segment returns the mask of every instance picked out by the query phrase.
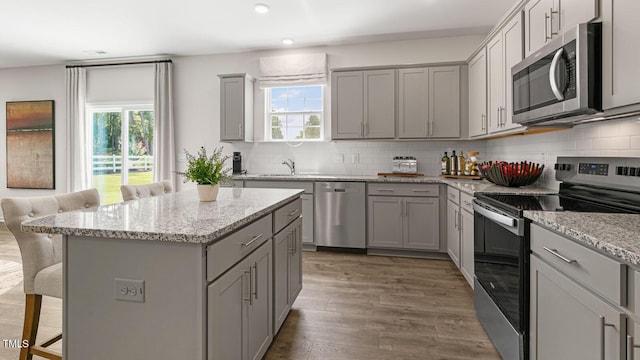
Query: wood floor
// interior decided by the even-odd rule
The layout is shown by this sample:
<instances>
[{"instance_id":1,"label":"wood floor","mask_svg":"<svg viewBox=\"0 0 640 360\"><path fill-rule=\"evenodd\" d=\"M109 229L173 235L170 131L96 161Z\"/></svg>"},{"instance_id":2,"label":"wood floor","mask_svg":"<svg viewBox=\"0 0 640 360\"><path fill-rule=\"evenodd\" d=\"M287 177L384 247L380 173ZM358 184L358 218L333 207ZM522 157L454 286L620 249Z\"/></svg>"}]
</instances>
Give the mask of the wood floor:
<instances>
[{"instance_id":1,"label":"wood floor","mask_svg":"<svg viewBox=\"0 0 640 360\"><path fill-rule=\"evenodd\" d=\"M501 359L475 317L471 289L452 262L444 260L429 260L317 252L305 252L303 260L304 268L304 288L264 359L323 360L334 360L473 359ZM0 339L20 339L25 302L21 282L7 292L0 294ZM55 335L61 329L61 300L44 298L39 340ZM18 246L4 225L0 222L0 260L21 261ZM16 360L19 351L0 344L0 360Z\"/></svg>"}]
</instances>

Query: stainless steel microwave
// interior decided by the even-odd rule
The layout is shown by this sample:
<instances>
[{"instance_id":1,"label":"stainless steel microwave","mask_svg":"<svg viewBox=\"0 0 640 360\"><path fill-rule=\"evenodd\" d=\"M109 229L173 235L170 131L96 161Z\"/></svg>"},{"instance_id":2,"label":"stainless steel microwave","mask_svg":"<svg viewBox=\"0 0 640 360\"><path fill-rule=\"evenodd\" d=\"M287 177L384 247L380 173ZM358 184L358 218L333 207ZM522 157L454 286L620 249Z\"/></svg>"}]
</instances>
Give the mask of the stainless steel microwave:
<instances>
[{"instance_id":1,"label":"stainless steel microwave","mask_svg":"<svg viewBox=\"0 0 640 360\"><path fill-rule=\"evenodd\" d=\"M523 125L550 125L562 123L561 119L582 115L599 113L602 109L602 68L601 23L591 23L578 25L550 42L541 49L512 67L513 111L513 121Z\"/></svg>"}]
</instances>

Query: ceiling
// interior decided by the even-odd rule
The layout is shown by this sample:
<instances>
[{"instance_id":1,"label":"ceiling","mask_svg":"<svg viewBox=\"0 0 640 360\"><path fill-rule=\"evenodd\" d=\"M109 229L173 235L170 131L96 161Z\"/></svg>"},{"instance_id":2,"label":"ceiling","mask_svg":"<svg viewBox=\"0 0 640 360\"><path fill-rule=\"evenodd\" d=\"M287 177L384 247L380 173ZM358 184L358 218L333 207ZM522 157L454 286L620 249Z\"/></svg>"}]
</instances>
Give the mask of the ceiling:
<instances>
[{"instance_id":1,"label":"ceiling","mask_svg":"<svg viewBox=\"0 0 640 360\"><path fill-rule=\"evenodd\" d=\"M158 55L198 55L284 48L281 39L292 38L296 47L457 35L485 34L516 1L512 0L239 0L177 0L172 1L144 0L1 0L0 5L0 58L0 68L61 63L66 61ZM254 12L253 7L258 2L269 4L270 11L263 15ZM96 54L96 50L103 50L106 54Z\"/></svg>"}]
</instances>

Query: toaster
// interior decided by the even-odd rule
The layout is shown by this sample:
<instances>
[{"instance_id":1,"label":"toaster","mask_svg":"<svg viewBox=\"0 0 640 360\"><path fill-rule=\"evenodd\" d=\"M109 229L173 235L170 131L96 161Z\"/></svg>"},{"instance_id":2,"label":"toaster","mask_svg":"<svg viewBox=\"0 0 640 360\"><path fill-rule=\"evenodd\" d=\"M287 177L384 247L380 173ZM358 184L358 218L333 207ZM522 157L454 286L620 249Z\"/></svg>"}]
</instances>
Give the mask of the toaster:
<instances>
[{"instance_id":1,"label":"toaster","mask_svg":"<svg viewBox=\"0 0 640 360\"><path fill-rule=\"evenodd\" d=\"M413 174L417 173L417 159L413 156L395 156L392 161L392 173L402 173Z\"/></svg>"}]
</instances>

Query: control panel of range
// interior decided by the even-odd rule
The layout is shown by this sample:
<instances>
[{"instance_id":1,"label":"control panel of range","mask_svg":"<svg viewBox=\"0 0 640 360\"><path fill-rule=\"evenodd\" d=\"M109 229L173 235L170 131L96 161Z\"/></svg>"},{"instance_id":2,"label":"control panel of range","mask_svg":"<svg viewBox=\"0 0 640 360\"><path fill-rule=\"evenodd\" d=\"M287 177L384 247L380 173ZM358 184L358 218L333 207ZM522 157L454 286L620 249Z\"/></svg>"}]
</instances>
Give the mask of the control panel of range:
<instances>
[{"instance_id":1,"label":"control panel of range","mask_svg":"<svg viewBox=\"0 0 640 360\"><path fill-rule=\"evenodd\" d=\"M606 176L608 175L609 168L609 164L584 163L579 163L579 167L578 172L581 174L597 175Z\"/></svg>"}]
</instances>

